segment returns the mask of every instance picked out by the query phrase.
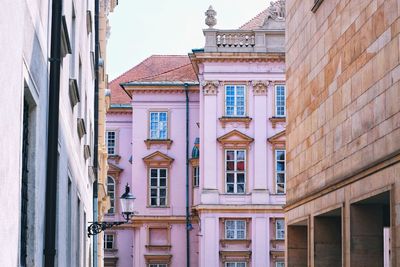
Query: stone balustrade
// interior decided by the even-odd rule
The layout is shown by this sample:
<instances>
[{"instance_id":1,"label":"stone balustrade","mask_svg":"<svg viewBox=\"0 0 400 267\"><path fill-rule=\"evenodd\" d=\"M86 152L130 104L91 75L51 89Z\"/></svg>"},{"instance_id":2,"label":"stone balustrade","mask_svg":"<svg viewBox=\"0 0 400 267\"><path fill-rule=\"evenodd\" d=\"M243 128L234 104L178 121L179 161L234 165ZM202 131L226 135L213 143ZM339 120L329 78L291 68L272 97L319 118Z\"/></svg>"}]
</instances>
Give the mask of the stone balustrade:
<instances>
[{"instance_id":1,"label":"stone balustrade","mask_svg":"<svg viewBox=\"0 0 400 267\"><path fill-rule=\"evenodd\" d=\"M204 30L205 40L204 52L254 52L258 53L261 52L282 53L284 52L285 34L283 30L255 30L251 31L245 30L227 30L208 29Z\"/></svg>"}]
</instances>

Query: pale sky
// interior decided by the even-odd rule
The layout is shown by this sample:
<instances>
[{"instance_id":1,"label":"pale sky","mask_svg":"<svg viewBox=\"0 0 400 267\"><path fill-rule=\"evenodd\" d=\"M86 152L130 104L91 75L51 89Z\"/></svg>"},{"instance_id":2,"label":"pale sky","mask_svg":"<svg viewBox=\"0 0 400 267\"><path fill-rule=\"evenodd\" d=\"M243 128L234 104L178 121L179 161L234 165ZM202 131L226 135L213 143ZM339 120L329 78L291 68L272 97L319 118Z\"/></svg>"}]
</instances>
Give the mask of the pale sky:
<instances>
[{"instance_id":1,"label":"pale sky","mask_svg":"<svg viewBox=\"0 0 400 267\"><path fill-rule=\"evenodd\" d=\"M204 47L204 38L202 30L208 28L205 24L205 12L211 4L217 13L217 25L213 28L222 29L236 29L254 17L268 7L270 1L262 0L118 0L119 4L110 16L111 34L108 43L107 67L110 81L121 74L139 63L151 55L168 55L187 54L191 49Z\"/></svg>"}]
</instances>

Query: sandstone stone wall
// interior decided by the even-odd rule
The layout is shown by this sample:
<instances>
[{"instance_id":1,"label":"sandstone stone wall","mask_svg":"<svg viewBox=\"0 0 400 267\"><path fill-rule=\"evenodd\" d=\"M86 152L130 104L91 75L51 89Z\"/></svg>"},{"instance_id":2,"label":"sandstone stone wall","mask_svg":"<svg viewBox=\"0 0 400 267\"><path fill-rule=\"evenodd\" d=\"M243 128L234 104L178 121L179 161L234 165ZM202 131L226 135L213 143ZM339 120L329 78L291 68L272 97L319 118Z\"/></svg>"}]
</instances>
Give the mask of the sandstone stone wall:
<instances>
[{"instance_id":1,"label":"sandstone stone wall","mask_svg":"<svg viewBox=\"0 0 400 267\"><path fill-rule=\"evenodd\" d=\"M399 154L400 148L400 69L399 61L400 23L400 0L324 0L314 14L311 10L315 0L287 0L286 41L287 84L288 92L287 104L288 110L287 144L288 176L287 201L289 205L322 189L336 184L386 159Z\"/></svg>"}]
</instances>

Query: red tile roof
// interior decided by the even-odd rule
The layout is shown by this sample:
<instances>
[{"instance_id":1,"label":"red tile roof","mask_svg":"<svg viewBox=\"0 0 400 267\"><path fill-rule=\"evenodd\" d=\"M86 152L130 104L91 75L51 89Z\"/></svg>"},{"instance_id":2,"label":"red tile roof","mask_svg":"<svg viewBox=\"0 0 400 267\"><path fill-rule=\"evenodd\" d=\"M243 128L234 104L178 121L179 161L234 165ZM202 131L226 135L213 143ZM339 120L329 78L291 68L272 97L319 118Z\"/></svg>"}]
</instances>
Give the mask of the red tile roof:
<instances>
[{"instance_id":1,"label":"red tile roof","mask_svg":"<svg viewBox=\"0 0 400 267\"><path fill-rule=\"evenodd\" d=\"M260 13L252 19L240 27L239 29L244 30L253 30L258 29L262 26L263 26L265 20L267 16L267 9L266 9Z\"/></svg>"},{"instance_id":2,"label":"red tile roof","mask_svg":"<svg viewBox=\"0 0 400 267\"><path fill-rule=\"evenodd\" d=\"M109 87L111 91L111 104L126 104L130 103L130 98L125 92L119 84L134 81L142 81L140 82L149 81L197 81L197 77L193 69L190 61L187 55L152 55L134 67L124 73L109 83Z\"/></svg>"}]
</instances>

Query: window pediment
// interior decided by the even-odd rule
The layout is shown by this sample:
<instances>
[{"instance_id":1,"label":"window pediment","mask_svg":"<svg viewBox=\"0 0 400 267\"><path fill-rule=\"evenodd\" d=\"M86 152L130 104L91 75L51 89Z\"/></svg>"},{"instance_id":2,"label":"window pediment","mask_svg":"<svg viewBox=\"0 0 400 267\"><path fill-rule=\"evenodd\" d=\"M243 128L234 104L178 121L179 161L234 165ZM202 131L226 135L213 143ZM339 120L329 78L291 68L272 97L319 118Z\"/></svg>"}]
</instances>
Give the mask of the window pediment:
<instances>
[{"instance_id":1,"label":"window pediment","mask_svg":"<svg viewBox=\"0 0 400 267\"><path fill-rule=\"evenodd\" d=\"M109 175L114 175L112 176L118 177L119 175L123 170L124 169L120 168L117 166L109 162L108 165L109 165L108 172Z\"/></svg>"},{"instance_id":2,"label":"window pediment","mask_svg":"<svg viewBox=\"0 0 400 267\"><path fill-rule=\"evenodd\" d=\"M218 138L217 137L217 141L221 143L224 147L247 147L248 145L254 141L254 139L241 132L237 130L232 130L232 131Z\"/></svg>"},{"instance_id":3,"label":"window pediment","mask_svg":"<svg viewBox=\"0 0 400 267\"><path fill-rule=\"evenodd\" d=\"M149 167L169 167L172 163L174 160L174 159L163 153L159 151L157 151L143 158L144 163Z\"/></svg>"},{"instance_id":4,"label":"window pediment","mask_svg":"<svg viewBox=\"0 0 400 267\"><path fill-rule=\"evenodd\" d=\"M268 141L269 142L275 146L285 146L286 140L286 134L285 130L282 131L272 136L267 139Z\"/></svg>"}]
</instances>

